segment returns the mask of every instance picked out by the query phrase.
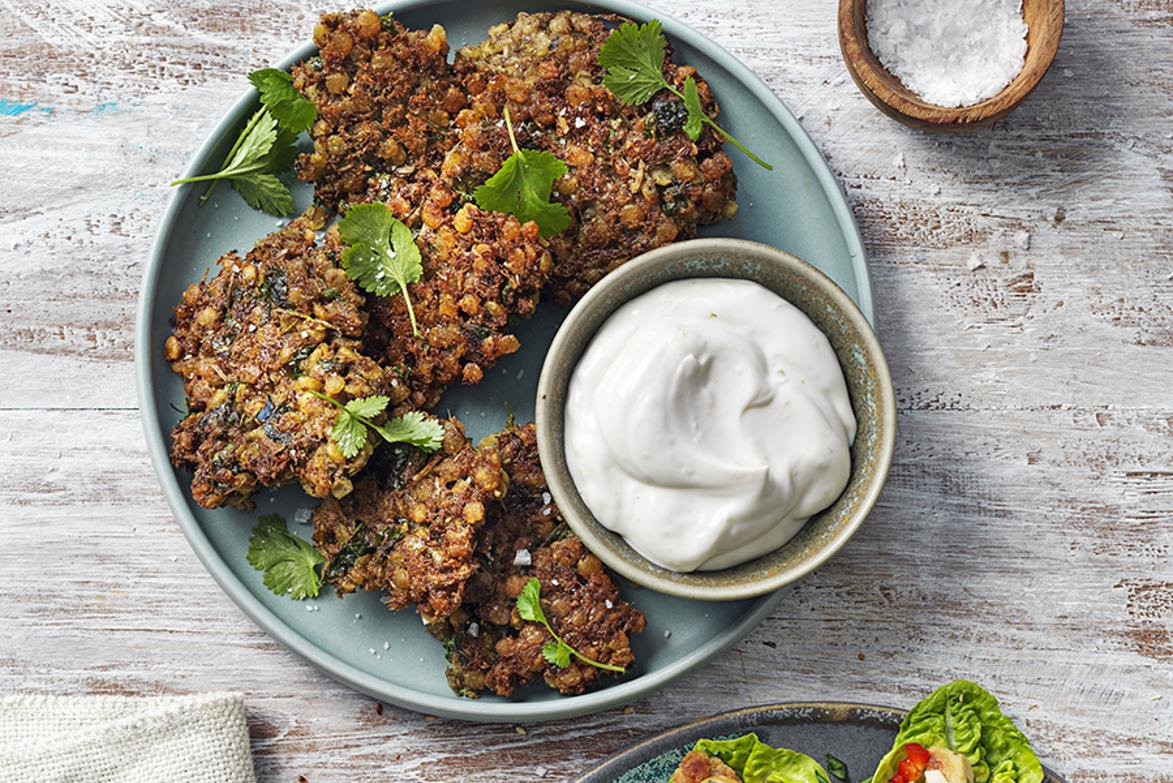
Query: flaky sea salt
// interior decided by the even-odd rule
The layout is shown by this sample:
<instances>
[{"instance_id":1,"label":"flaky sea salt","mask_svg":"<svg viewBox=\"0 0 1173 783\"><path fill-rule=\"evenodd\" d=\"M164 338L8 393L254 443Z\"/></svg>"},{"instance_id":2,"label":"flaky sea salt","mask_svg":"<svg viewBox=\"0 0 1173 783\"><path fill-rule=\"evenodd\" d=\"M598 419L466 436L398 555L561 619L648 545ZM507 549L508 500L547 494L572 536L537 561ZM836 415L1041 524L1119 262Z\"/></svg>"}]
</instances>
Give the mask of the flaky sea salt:
<instances>
[{"instance_id":1,"label":"flaky sea salt","mask_svg":"<svg viewBox=\"0 0 1173 783\"><path fill-rule=\"evenodd\" d=\"M907 87L931 103L945 107L970 106L997 95L1022 70L1027 49L1027 27L1023 17L1021 0L867 0L866 20L869 46L884 67Z\"/></svg>"}]
</instances>

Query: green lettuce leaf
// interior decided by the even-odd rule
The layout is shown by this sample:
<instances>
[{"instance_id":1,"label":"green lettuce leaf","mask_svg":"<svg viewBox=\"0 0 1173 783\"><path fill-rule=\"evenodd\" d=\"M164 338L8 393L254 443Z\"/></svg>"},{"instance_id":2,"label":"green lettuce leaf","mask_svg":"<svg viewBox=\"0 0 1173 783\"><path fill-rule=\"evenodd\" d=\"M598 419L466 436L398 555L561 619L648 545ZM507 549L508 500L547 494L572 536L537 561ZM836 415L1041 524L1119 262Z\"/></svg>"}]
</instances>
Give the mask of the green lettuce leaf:
<instances>
[{"instance_id":1,"label":"green lettuce leaf","mask_svg":"<svg viewBox=\"0 0 1173 783\"><path fill-rule=\"evenodd\" d=\"M904 745L916 742L926 748L944 747L965 755L972 765L976 783L1043 783L1042 766L1026 738L1007 716L1002 713L995 697L974 682L959 680L939 688L923 700L906 715L890 750L881 761L873 777L874 783L885 783L896 773L897 765L905 758Z\"/></svg>"},{"instance_id":2,"label":"green lettuce leaf","mask_svg":"<svg viewBox=\"0 0 1173 783\"><path fill-rule=\"evenodd\" d=\"M732 740L719 740L701 739L692 749L719 758L738 773L746 783L830 783L827 774L816 760L798 752L782 748L775 749L759 740L756 734L748 734Z\"/></svg>"}]
</instances>

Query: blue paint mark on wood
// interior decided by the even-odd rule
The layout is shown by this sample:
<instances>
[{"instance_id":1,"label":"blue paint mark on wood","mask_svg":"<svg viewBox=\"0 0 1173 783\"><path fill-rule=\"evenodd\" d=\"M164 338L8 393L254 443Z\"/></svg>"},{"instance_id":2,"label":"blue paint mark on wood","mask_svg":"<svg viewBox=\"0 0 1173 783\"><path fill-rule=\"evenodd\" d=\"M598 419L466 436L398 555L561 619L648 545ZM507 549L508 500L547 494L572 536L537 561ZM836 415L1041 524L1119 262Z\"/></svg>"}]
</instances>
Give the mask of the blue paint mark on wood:
<instances>
[{"instance_id":1,"label":"blue paint mark on wood","mask_svg":"<svg viewBox=\"0 0 1173 783\"><path fill-rule=\"evenodd\" d=\"M106 101L95 106L91 111L92 115L99 116L109 113L113 113L119 111L119 105L117 101Z\"/></svg>"},{"instance_id":2,"label":"blue paint mark on wood","mask_svg":"<svg viewBox=\"0 0 1173 783\"><path fill-rule=\"evenodd\" d=\"M0 116L16 117L38 108L39 104L37 102L23 103L9 101L5 99L0 99ZM42 113L51 113L52 109L49 107L41 107Z\"/></svg>"}]
</instances>

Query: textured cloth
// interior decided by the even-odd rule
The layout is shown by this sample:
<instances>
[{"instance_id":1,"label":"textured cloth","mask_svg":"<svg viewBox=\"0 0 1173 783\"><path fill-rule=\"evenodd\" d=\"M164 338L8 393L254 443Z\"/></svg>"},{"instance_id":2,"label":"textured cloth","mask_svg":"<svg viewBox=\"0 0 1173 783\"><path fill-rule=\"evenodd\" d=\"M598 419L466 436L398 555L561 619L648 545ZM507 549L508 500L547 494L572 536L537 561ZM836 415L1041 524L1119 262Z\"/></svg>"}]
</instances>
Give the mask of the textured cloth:
<instances>
[{"instance_id":1,"label":"textured cloth","mask_svg":"<svg viewBox=\"0 0 1173 783\"><path fill-rule=\"evenodd\" d=\"M0 781L15 783L255 783L244 708L240 697L226 693L185 696L143 697L93 696L13 696L0 698Z\"/></svg>"}]
</instances>

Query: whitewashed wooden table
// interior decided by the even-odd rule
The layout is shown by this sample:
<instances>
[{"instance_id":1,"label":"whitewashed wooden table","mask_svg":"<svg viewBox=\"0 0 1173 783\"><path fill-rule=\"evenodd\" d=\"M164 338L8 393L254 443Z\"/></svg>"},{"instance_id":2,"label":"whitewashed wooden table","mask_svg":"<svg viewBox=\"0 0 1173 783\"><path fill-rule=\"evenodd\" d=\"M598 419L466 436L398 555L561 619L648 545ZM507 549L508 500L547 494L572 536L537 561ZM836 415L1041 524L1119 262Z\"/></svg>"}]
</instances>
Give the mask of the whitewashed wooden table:
<instances>
[{"instance_id":1,"label":"whitewashed wooden table","mask_svg":"<svg viewBox=\"0 0 1173 783\"><path fill-rule=\"evenodd\" d=\"M142 694L241 688L247 696L258 773L264 781L474 781L563 780L648 733L713 712L755 703L826 698L909 705L931 686L955 676L975 677L1001 696L1049 762L1076 782L1151 783L1173 778L1173 1L1069 2L1066 33L1053 70L1026 105L995 128L955 137L926 136L877 114L847 79L835 40L835 3L679 0L666 9L730 49L750 65L798 115L843 184L869 250L880 330L898 389L899 433L895 466L877 510L844 552L798 587L765 624L719 660L627 710L525 729L444 722L385 706L336 684L271 641L234 607L199 565L164 504L144 451L132 378L132 330L141 269L175 174L244 87L243 72L269 63L309 35L315 14L335 3L120 0L0 0L0 642L0 692Z\"/></svg>"}]
</instances>

